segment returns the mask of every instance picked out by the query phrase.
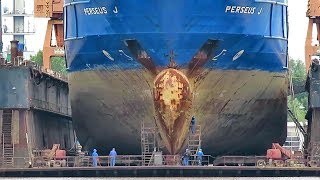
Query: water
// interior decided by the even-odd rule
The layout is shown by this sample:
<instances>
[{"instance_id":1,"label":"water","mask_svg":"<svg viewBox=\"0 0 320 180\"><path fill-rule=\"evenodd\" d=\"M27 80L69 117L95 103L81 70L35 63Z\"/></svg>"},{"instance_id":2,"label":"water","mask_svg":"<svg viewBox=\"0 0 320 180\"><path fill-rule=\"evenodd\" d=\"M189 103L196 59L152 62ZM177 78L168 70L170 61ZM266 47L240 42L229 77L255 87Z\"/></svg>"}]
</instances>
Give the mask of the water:
<instances>
[{"instance_id":1,"label":"water","mask_svg":"<svg viewBox=\"0 0 320 180\"><path fill-rule=\"evenodd\" d=\"M118 180L165 180L194 180L198 179L205 180L320 180L320 177L235 177L221 178L219 177L215 178L213 177L209 178L205 178L201 177L195 178L190 177L190 178L181 177L175 178L166 178L168 177L158 178L151 177L145 178L110 178L104 177L106 178L1 178L1 180L11 180L15 179L28 180L113 180L111 179Z\"/></svg>"}]
</instances>

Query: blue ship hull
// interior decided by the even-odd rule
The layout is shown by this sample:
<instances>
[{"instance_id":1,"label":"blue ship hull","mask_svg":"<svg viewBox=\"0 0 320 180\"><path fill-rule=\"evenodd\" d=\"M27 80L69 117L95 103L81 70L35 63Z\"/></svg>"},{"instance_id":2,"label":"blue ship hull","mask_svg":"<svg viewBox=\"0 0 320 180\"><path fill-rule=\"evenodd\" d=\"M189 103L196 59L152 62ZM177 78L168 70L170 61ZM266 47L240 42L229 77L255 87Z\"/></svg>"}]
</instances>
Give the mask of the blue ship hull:
<instances>
[{"instance_id":1,"label":"blue ship hull","mask_svg":"<svg viewBox=\"0 0 320 180\"><path fill-rule=\"evenodd\" d=\"M87 148L111 148L115 146L121 153L140 153L140 122L156 124L160 132L159 140L162 149L172 154L180 152L186 144L191 116L195 116L202 130L202 146L205 152L212 154L241 153L257 154L262 153L274 142L283 143L286 137L287 55L287 7L283 1L233 0L199 0L153 1L131 0L127 1L115 0L104 1L100 0L65 0L65 41L73 119L80 142Z\"/></svg>"}]
</instances>

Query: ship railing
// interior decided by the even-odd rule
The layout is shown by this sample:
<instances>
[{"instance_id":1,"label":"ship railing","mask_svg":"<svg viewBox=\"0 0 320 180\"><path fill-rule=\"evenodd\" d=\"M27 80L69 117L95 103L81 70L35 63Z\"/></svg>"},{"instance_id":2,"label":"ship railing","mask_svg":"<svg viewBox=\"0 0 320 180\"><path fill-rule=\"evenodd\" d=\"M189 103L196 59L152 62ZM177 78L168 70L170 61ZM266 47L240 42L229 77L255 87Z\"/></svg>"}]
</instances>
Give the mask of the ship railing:
<instances>
[{"instance_id":1,"label":"ship railing","mask_svg":"<svg viewBox=\"0 0 320 180\"><path fill-rule=\"evenodd\" d=\"M51 112L63 115L70 116L71 116L71 108L59 105L60 104L50 103L50 102L37 99L30 99L30 105L32 108L42 110Z\"/></svg>"},{"instance_id":2,"label":"ship railing","mask_svg":"<svg viewBox=\"0 0 320 180\"><path fill-rule=\"evenodd\" d=\"M13 67L20 66L27 66L31 65L28 63L32 61L25 60L22 56L18 56L12 59L14 60L11 61L7 61L6 59L2 58L0 58L0 65L3 66L15 66Z\"/></svg>"}]
</instances>

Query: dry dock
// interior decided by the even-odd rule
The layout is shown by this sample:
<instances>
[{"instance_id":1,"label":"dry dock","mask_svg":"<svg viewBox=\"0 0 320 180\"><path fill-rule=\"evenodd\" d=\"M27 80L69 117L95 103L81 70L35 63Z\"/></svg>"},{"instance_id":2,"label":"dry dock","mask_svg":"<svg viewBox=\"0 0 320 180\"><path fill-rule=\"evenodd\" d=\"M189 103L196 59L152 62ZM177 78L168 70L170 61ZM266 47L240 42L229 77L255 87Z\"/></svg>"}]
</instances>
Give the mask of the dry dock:
<instances>
[{"instance_id":1,"label":"dry dock","mask_svg":"<svg viewBox=\"0 0 320 180\"><path fill-rule=\"evenodd\" d=\"M13 161L13 157L29 157L33 150L51 148L53 144L60 144L60 148L70 149L74 143L74 132L72 127L70 103L68 96L68 84L65 77L51 71L33 65L28 61L14 59L14 61L7 63L3 61L0 64L0 90L2 95L0 97L0 133L1 137L0 152L1 155L0 164L10 167L23 167L25 160L20 159Z\"/></svg>"},{"instance_id":2,"label":"dry dock","mask_svg":"<svg viewBox=\"0 0 320 180\"><path fill-rule=\"evenodd\" d=\"M196 167L192 166L188 167L182 166L155 166L151 167L143 166L120 166L118 167L88 168L43 168L35 169L37 168L23 169L0 169L0 176L3 177L314 177L320 175L320 168L268 168L246 167L230 167L204 166Z\"/></svg>"}]
</instances>

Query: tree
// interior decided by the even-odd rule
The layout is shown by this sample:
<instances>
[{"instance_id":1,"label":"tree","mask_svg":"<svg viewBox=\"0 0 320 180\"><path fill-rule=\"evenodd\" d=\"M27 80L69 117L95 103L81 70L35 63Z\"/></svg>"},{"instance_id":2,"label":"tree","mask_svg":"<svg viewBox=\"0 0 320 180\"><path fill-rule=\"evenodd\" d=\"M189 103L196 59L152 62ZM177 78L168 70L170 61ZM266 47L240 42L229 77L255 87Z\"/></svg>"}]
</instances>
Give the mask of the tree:
<instances>
[{"instance_id":1,"label":"tree","mask_svg":"<svg viewBox=\"0 0 320 180\"><path fill-rule=\"evenodd\" d=\"M288 107L293 111L295 115L300 121L304 121L305 119L305 115L307 111L308 105L308 95L305 91L304 93L296 94L294 96L289 96L288 99ZM298 86L303 86L305 83L307 76L306 70L305 69L305 65L301 60L297 59L298 60L290 59L289 62L289 67L291 75L293 85Z\"/></svg>"},{"instance_id":2,"label":"tree","mask_svg":"<svg viewBox=\"0 0 320 180\"><path fill-rule=\"evenodd\" d=\"M297 59L298 60L290 59L289 62L289 67L292 73L292 78L293 84L299 85L304 84L305 84L306 79L307 75L305 65L301 60Z\"/></svg>"},{"instance_id":3,"label":"tree","mask_svg":"<svg viewBox=\"0 0 320 180\"><path fill-rule=\"evenodd\" d=\"M37 65L42 66L43 64L43 53L40 49L35 56L30 55L32 56L30 56L31 61L35 62Z\"/></svg>"},{"instance_id":4,"label":"tree","mask_svg":"<svg viewBox=\"0 0 320 180\"><path fill-rule=\"evenodd\" d=\"M67 73L66 69L65 58L61 57L52 57L51 60L51 68L52 70L60 73L66 75ZM35 56L30 56L31 61L35 62L37 65L42 66L43 66L43 53L40 49Z\"/></svg>"},{"instance_id":5,"label":"tree","mask_svg":"<svg viewBox=\"0 0 320 180\"><path fill-rule=\"evenodd\" d=\"M66 75L67 73L66 67L65 58L61 57L52 57L51 60L51 68L52 70L60 73Z\"/></svg>"}]
</instances>

